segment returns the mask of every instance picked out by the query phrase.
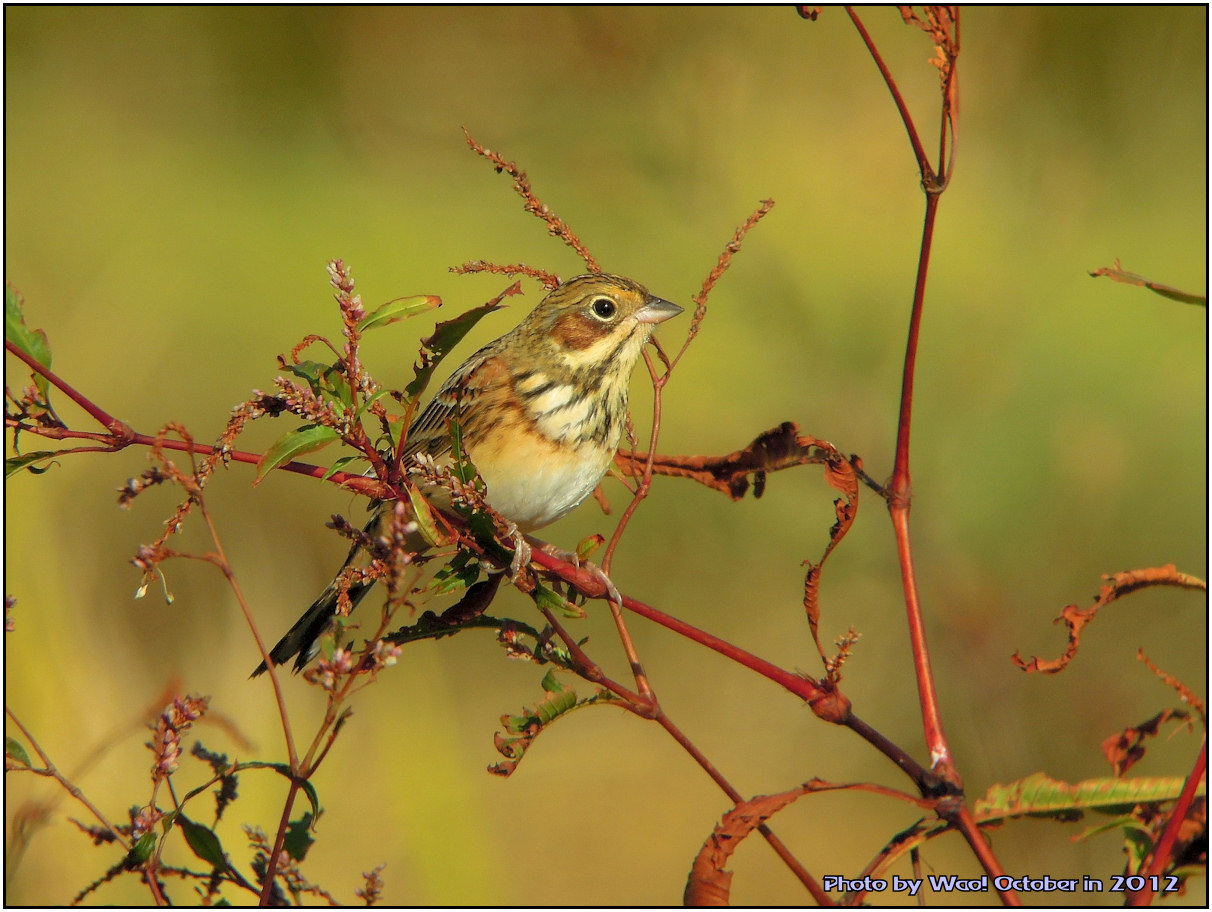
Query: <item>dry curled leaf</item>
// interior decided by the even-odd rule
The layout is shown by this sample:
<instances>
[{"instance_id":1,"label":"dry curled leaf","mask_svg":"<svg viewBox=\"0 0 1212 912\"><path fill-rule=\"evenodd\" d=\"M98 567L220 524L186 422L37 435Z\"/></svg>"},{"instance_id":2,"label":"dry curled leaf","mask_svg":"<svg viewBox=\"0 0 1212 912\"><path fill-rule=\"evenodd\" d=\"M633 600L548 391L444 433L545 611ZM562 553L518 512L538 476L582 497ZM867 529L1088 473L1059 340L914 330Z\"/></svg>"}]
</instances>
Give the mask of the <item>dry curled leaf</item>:
<instances>
[{"instance_id":1,"label":"dry curled leaf","mask_svg":"<svg viewBox=\"0 0 1212 912\"><path fill-rule=\"evenodd\" d=\"M1205 591L1207 586L1205 582L1193 576L1178 571L1174 565L1168 564L1161 567L1142 568L1103 576L1108 582L1102 587L1094 604L1088 609L1080 609L1075 605L1067 605L1055 622L1064 622L1069 629L1067 646L1060 658L1051 660L1034 657L1029 661L1022 659L1017 651L1012 657L1012 661L1026 672L1052 674L1063 670L1076 655L1079 646L1081 630L1098 614L1099 609L1121 597L1143 588L1154 586L1175 586L1180 588Z\"/></svg>"},{"instance_id":2,"label":"dry curled leaf","mask_svg":"<svg viewBox=\"0 0 1212 912\"><path fill-rule=\"evenodd\" d=\"M1138 726L1130 727L1107 738L1101 745L1105 757L1111 765L1115 776L1121 777L1145 755L1144 741L1149 738L1158 735L1161 725L1170 719L1186 720L1189 714L1184 711L1165 709Z\"/></svg>"}]
</instances>

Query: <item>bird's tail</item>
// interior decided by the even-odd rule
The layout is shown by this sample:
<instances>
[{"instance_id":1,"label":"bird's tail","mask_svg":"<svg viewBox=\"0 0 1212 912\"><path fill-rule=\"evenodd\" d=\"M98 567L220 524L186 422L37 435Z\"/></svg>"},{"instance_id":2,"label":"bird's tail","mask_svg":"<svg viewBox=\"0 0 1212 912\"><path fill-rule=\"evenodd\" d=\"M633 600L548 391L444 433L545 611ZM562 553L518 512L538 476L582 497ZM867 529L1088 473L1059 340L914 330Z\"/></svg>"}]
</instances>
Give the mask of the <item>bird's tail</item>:
<instances>
[{"instance_id":1,"label":"bird's tail","mask_svg":"<svg viewBox=\"0 0 1212 912\"><path fill-rule=\"evenodd\" d=\"M361 550L359 545L355 544L338 574L323 592L270 651L269 655L275 665L280 665L295 657L294 672L299 672L318 654L320 638L333 626L337 613L342 576ZM374 579L367 581L358 581L347 586L351 612L374 584ZM263 660L250 676L257 677L268 669ZM377 515L367 527L368 533L378 521Z\"/></svg>"}]
</instances>

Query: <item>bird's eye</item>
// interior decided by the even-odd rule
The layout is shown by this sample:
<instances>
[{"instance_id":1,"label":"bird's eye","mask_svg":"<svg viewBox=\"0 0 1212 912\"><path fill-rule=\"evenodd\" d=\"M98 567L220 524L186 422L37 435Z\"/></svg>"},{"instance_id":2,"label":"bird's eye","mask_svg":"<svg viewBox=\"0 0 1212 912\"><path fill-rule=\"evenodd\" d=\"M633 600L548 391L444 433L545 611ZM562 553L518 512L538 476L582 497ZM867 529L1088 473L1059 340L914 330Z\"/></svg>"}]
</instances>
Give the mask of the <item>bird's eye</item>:
<instances>
[{"instance_id":1,"label":"bird's eye","mask_svg":"<svg viewBox=\"0 0 1212 912\"><path fill-rule=\"evenodd\" d=\"M591 308L594 315L602 320L608 320L614 317L617 311L617 305L611 298L605 297L597 297L591 303Z\"/></svg>"}]
</instances>

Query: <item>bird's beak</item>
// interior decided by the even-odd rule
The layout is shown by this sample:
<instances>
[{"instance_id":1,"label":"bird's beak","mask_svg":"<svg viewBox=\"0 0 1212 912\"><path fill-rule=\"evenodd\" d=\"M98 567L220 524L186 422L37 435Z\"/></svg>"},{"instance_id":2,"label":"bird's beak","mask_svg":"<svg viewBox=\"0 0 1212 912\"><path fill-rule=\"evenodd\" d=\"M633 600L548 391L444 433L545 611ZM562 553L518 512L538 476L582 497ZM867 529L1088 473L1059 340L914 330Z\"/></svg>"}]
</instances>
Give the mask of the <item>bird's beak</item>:
<instances>
[{"instance_id":1,"label":"bird's beak","mask_svg":"<svg viewBox=\"0 0 1212 912\"><path fill-rule=\"evenodd\" d=\"M634 313L635 319L641 323L657 324L665 321L683 312L683 307L655 296L650 296L644 306Z\"/></svg>"}]
</instances>

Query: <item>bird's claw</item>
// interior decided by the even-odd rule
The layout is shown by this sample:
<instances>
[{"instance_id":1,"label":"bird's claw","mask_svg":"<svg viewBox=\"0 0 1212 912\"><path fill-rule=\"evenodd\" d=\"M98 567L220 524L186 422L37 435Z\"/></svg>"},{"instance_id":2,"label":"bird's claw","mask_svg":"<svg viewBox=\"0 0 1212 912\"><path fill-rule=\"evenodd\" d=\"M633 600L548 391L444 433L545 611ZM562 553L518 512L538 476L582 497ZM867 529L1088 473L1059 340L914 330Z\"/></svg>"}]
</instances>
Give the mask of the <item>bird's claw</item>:
<instances>
[{"instance_id":1,"label":"bird's claw","mask_svg":"<svg viewBox=\"0 0 1212 912\"><path fill-rule=\"evenodd\" d=\"M601 568L590 562L586 562L583 568L599 579L604 585L611 601L620 606L622 605L622 597L618 590L608 576Z\"/></svg>"},{"instance_id":2,"label":"bird's claw","mask_svg":"<svg viewBox=\"0 0 1212 912\"><path fill-rule=\"evenodd\" d=\"M609 598L617 604L622 605L622 597L618 590L605 572L595 564L589 561L582 561L577 552L560 549L550 544L544 544L541 549L546 553L570 563L579 570L583 570L600 581L603 585Z\"/></svg>"},{"instance_id":3,"label":"bird's claw","mask_svg":"<svg viewBox=\"0 0 1212 912\"><path fill-rule=\"evenodd\" d=\"M524 568L530 564L532 553L532 548L521 531L512 522L510 525L509 534L514 544L514 553L510 565L510 581L516 583Z\"/></svg>"}]
</instances>

